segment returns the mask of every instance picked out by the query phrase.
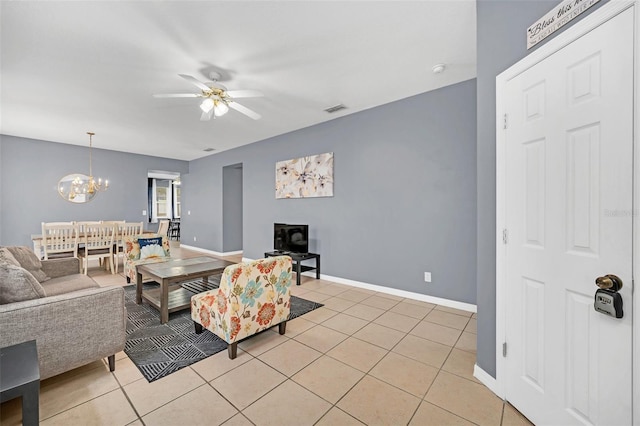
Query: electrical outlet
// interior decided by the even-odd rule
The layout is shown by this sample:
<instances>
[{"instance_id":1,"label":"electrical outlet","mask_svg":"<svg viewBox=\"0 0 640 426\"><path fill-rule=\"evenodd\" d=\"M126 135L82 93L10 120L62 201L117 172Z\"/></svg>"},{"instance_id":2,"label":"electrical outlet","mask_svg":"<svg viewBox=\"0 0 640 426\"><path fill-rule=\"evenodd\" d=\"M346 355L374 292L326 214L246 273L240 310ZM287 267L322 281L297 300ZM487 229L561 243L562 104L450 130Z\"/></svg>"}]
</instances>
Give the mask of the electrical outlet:
<instances>
[{"instance_id":1,"label":"electrical outlet","mask_svg":"<svg viewBox=\"0 0 640 426\"><path fill-rule=\"evenodd\" d=\"M431 276L431 272L425 272L424 275L424 281L427 282L431 282L432 277Z\"/></svg>"},{"instance_id":2,"label":"electrical outlet","mask_svg":"<svg viewBox=\"0 0 640 426\"><path fill-rule=\"evenodd\" d=\"M197 239L194 235L193 240L194 242L198 240Z\"/></svg>"},{"instance_id":3,"label":"electrical outlet","mask_svg":"<svg viewBox=\"0 0 640 426\"><path fill-rule=\"evenodd\" d=\"M189 209L187 212L187 215L191 215L191 211Z\"/></svg>"},{"instance_id":4,"label":"electrical outlet","mask_svg":"<svg viewBox=\"0 0 640 426\"><path fill-rule=\"evenodd\" d=\"M145 216L147 215L147 211L146 210L142 210L142 215Z\"/></svg>"}]
</instances>

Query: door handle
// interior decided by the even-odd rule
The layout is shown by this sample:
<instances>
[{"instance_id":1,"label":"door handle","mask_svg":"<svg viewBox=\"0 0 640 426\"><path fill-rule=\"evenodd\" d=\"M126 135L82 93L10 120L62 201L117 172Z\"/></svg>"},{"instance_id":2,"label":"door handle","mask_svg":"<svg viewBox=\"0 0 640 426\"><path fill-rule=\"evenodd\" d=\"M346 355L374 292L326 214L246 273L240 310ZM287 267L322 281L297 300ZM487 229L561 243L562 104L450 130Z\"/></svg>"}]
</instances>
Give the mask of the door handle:
<instances>
[{"instance_id":1,"label":"door handle","mask_svg":"<svg viewBox=\"0 0 640 426\"><path fill-rule=\"evenodd\" d=\"M594 308L596 311L615 318L623 318L623 303L622 296L618 292L623 286L623 281L615 275L611 274L607 274L596 279L595 284L599 287L595 294L594 301Z\"/></svg>"},{"instance_id":2,"label":"door handle","mask_svg":"<svg viewBox=\"0 0 640 426\"><path fill-rule=\"evenodd\" d=\"M620 278L612 274L608 274L601 277L599 277L595 280L595 284L601 289L610 290L616 292L620 290L623 286L623 282Z\"/></svg>"}]
</instances>

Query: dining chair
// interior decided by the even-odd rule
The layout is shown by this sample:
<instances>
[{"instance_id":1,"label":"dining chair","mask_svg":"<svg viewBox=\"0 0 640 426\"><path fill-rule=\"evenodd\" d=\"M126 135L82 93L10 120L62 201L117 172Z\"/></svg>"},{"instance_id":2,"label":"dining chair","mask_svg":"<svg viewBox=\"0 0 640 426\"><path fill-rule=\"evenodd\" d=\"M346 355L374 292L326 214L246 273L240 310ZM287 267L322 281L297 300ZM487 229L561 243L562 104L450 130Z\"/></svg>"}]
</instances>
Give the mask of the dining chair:
<instances>
[{"instance_id":1,"label":"dining chair","mask_svg":"<svg viewBox=\"0 0 640 426\"><path fill-rule=\"evenodd\" d=\"M168 232L168 235L170 239L178 241L180 240L180 219L175 219L171 220Z\"/></svg>"},{"instance_id":2,"label":"dining chair","mask_svg":"<svg viewBox=\"0 0 640 426\"><path fill-rule=\"evenodd\" d=\"M168 238L168 233L170 221L169 219L163 219L159 221L159 225L157 234L160 235L167 236Z\"/></svg>"},{"instance_id":3,"label":"dining chair","mask_svg":"<svg viewBox=\"0 0 640 426\"><path fill-rule=\"evenodd\" d=\"M122 228L125 223L125 220L111 220L109 221L101 220L100 223L109 225L114 227L114 240L113 244L114 246L114 250L113 254L114 258L115 271L117 274L117 260L118 246L122 241Z\"/></svg>"},{"instance_id":4,"label":"dining chair","mask_svg":"<svg viewBox=\"0 0 640 426\"><path fill-rule=\"evenodd\" d=\"M85 225L82 240L85 246L79 249L78 255L82 262L84 273L87 276L89 260L92 259L104 260L109 262L110 270L114 275L114 241L115 235L114 226L110 224L103 224L99 223L94 225Z\"/></svg>"},{"instance_id":5,"label":"dining chair","mask_svg":"<svg viewBox=\"0 0 640 426\"><path fill-rule=\"evenodd\" d=\"M82 240L82 238L85 232L86 227L89 226L97 225L101 223L100 221L77 221L75 223L78 229L78 234L80 239Z\"/></svg>"},{"instance_id":6,"label":"dining chair","mask_svg":"<svg viewBox=\"0 0 640 426\"><path fill-rule=\"evenodd\" d=\"M142 234L143 228L143 222L125 222L120 225L119 239L116 245L114 254L115 268L115 272L118 273L118 266L120 257L124 258L123 259L123 265L125 252L124 247L125 242L125 237L134 236L138 236Z\"/></svg>"},{"instance_id":7,"label":"dining chair","mask_svg":"<svg viewBox=\"0 0 640 426\"><path fill-rule=\"evenodd\" d=\"M41 222L42 236L42 247L45 260L66 257L78 257L78 239L77 228L73 222Z\"/></svg>"}]
</instances>

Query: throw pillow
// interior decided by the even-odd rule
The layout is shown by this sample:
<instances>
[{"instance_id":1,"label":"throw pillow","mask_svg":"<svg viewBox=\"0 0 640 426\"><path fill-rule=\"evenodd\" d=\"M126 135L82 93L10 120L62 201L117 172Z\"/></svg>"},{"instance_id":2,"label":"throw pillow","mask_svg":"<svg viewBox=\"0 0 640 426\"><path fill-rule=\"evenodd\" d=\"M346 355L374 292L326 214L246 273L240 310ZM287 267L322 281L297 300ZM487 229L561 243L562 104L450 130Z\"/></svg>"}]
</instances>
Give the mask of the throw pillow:
<instances>
[{"instance_id":1,"label":"throw pillow","mask_svg":"<svg viewBox=\"0 0 640 426\"><path fill-rule=\"evenodd\" d=\"M42 270L42 264L39 258L35 254L34 252L27 247L23 246L8 246L9 251L13 254L14 258L19 262L20 266L27 270L29 272L41 283L50 279Z\"/></svg>"},{"instance_id":2,"label":"throw pillow","mask_svg":"<svg viewBox=\"0 0 640 426\"><path fill-rule=\"evenodd\" d=\"M9 250L7 247L0 247L0 264L7 264L5 263L11 264L15 266L20 266L19 262L17 261L13 255Z\"/></svg>"},{"instance_id":3,"label":"throw pillow","mask_svg":"<svg viewBox=\"0 0 640 426\"><path fill-rule=\"evenodd\" d=\"M0 304L5 304L29 300L38 298L45 297L45 293L43 288L33 275L23 268L8 263L0 265Z\"/></svg>"},{"instance_id":4,"label":"throw pillow","mask_svg":"<svg viewBox=\"0 0 640 426\"><path fill-rule=\"evenodd\" d=\"M140 259L159 258L164 258L165 254L164 250L162 246L162 237L155 237L153 238L139 238L138 241L140 248Z\"/></svg>"}]
</instances>

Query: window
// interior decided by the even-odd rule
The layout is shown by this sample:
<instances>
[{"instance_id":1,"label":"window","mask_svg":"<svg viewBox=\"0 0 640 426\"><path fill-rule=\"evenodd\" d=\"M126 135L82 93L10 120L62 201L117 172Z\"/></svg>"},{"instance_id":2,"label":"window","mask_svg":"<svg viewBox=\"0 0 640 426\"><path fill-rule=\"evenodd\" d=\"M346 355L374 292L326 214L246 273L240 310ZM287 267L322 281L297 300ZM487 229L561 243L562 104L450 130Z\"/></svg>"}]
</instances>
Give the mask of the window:
<instances>
[{"instance_id":1,"label":"window","mask_svg":"<svg viewBox=\"0 0 640 426\"><path fill-rule=\"evenodd\" d=\"M180 218L181 207L180 202L180 179L179 174L166 172L154 172L150 171L148 174L148 187L149 223L156 223L161 219L175 219Z\"/></svg>"}]
</instances>

